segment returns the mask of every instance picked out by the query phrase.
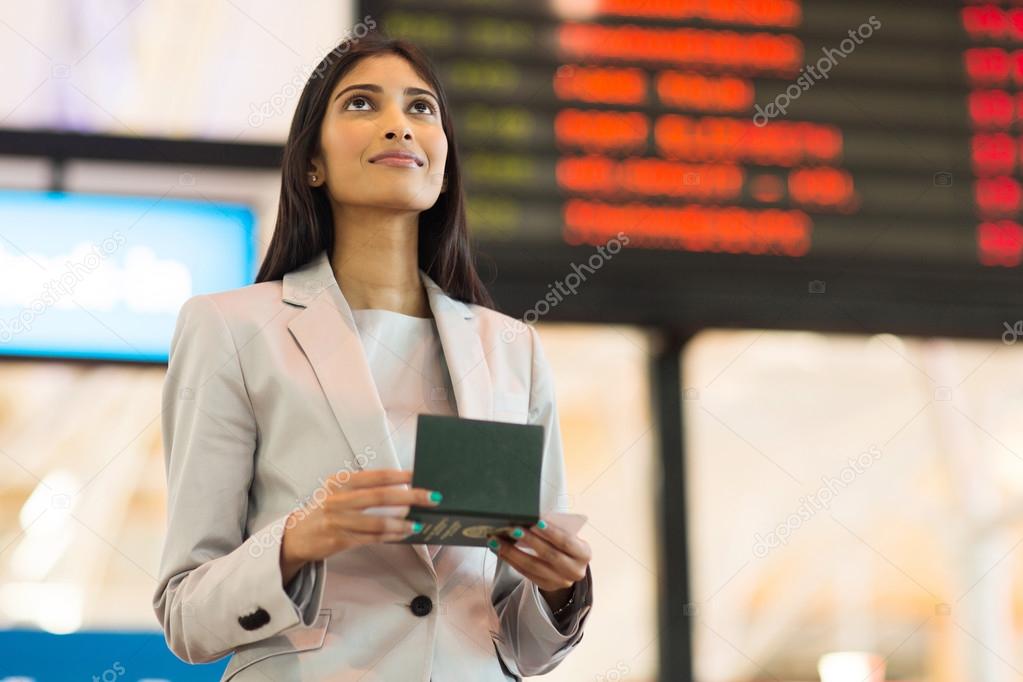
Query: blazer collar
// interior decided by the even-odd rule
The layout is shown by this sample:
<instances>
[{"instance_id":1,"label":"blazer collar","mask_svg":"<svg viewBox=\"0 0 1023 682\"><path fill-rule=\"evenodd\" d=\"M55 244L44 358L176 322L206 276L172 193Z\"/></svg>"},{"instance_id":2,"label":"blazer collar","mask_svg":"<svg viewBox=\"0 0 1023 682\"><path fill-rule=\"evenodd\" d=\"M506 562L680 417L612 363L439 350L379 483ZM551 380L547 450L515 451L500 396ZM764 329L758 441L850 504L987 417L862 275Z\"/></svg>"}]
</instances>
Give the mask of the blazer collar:
<instances>
[{"instance_id":1,"label":"blazer collar","mask_svg":"<svg viewBox=\"0 0 1023 682\"><path fill-rule=\"evenodd\" d=\"M391 438L384 409L369 367L351 309L334 276L328 255L325 249L308 263L284 275L282 285L282 301L305 308L289 322L288 327L308 359L338 423L355 456L354 461L338 461L338 470L401 468ZM458 417L492 420L492 389L489 370L480 338L470 320L475 316L468 305L449 296L420 268L420 277L427 293L454 391ZM410 545L437 577L425 544Z\"/></svg>"}]
</instances>

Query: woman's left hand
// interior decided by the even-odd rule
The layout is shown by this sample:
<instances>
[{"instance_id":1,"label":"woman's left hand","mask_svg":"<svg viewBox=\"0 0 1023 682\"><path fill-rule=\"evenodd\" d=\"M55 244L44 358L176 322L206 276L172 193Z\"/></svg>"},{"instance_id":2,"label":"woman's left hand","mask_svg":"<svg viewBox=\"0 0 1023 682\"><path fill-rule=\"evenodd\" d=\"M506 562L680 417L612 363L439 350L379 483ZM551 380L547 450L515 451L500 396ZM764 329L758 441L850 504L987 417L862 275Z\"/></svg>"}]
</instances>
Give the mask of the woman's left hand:
<instances>
[{"instance_id":1,"label":"woman's left hand","mask_svg":"<svg viewBox=\"0 0 1023 682\"><path fill-rule=\"evenodd\" d=\"M535 583L552 608L557 609L566 601L576 582L585 578L591 555L590 545L576 535L571 535L545 520L546 528L540 529L537 525L527 528L520 528L524 534L514 542L497 537L500 546L497 551L499 557L508 563L526 578ZM519 549L516 544L531 548L538 556L532 556Z\"/></svg>"}]
</instances>

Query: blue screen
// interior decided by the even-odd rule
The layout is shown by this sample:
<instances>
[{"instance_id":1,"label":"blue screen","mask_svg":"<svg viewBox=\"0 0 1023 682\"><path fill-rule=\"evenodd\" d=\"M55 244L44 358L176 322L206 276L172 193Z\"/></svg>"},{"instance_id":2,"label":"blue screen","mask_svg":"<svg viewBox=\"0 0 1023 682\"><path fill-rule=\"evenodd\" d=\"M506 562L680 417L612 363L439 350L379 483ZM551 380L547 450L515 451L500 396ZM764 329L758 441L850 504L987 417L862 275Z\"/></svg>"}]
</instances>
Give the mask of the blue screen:
<instances>
[{"instance_id":1,"label":"blue screen","mask_svg":"<svg viewBox=\"0 0 1023 682\"><path fill-rule=\"evenodd\" d=\"M229 656L208 664L189 664L177 658L167 646L162 632L80 632L64 635L28 630L0 631L0 682L66 682L70 680L99 680L109 682L214 682L220 679L229 662Z\"/></svg>"},{"instance_id":2,"label":"blue screen","mask_svg":"<svg viewBox=\"0 0 1023 682\"><path fill-rule=\"evenodd\" d=\"M0 355L165 362L179 307L190 296L250 285L255 275L256 241L254 213L244 205L154 197L103 196L48 192L0 191Z\"/></svg>"}]
</instances>

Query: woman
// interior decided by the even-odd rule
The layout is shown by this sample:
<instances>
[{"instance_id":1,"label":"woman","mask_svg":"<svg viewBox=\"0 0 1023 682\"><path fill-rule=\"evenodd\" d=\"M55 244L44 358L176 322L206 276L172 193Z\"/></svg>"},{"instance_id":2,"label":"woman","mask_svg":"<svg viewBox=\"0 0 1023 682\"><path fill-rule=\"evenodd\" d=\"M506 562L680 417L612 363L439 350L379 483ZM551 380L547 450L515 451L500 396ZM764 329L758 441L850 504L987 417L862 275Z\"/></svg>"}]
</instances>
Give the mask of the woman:
<instances>
[{"instance_id":1,"label":"woman","mask_svg":"<svg viewBox=\"0 0 1023 682\"><path fill-rule=\"evenodd\" d=\"M183 304L173 336L162 413L168 487L168 529L153 606L172 651L187 662L208 662L234 652L223 679L497 682L553 670L581 639L593 597L588 543L545 520L516 533L535 556L502 539L495 556L483 548L396 543L416 530L404 517L410 506L435 504L436 492L410 488L415 414L426 413L544 425L541 514L566 510L566 481L551 373L535 330L491 309L490 300L472 264L454 130L443 90L429 62L409 43L372 37L325 57L301 93L285 149L279 212L271 243L254 285L190 298Z\"/></svg>"}]
</instances>

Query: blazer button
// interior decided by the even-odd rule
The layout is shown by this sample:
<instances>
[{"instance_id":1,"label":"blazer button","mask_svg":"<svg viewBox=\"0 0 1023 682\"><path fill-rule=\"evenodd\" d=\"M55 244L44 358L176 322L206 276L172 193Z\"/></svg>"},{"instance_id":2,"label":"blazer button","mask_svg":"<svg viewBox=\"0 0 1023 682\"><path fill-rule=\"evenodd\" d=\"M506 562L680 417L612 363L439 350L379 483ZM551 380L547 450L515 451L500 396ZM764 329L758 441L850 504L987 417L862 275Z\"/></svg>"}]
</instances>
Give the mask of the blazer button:
<instances>
[{"instance_id":1,"label":"blazer button","mask_svg":"<svg viewBox=\"0 0 1023 682\"><path fill-rule=\"evenodd\" d=\"M263 607L258 607L252 613L244 615L238 618L239 623L245 630L255 630L260 628L269 623L271 619L269 614Z\"/></svg>"},{"instance_id":2,"label":"blazer button","mask_svg":"<svg viewBox=\"0 0 1023 682\"><path fill-rule=\"evenodd\" d=\"M432 601L428 596L422 595L418 595L411 601L410 608L413 614L420 617L428 615L432 609Z\"/></svg>"}]
</instances>

